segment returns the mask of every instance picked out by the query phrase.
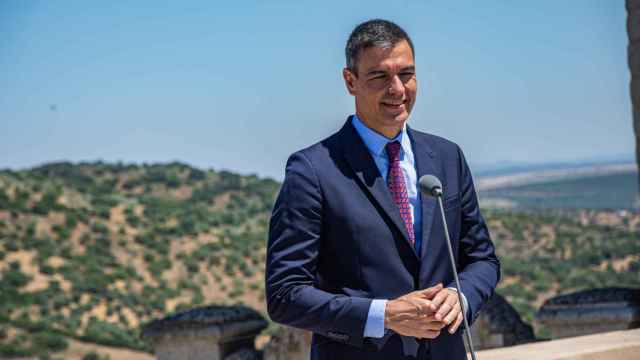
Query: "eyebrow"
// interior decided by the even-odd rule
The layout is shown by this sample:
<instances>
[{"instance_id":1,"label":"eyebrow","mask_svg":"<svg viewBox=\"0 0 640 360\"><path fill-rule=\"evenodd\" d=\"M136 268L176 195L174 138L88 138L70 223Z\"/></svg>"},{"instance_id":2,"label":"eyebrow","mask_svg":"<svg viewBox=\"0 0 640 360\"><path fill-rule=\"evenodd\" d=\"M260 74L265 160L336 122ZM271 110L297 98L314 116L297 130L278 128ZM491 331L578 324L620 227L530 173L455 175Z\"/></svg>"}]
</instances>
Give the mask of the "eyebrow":
<instances>
[{"instance_id":1,"label":"eyebrow","mask_svg":"<svg viewBox=\"0 0 640 360\"><path fill-rule=\"evenodd\" d=\"M382 70L376 69L375 69L366 73L366 76L382 74L386 74L386 72ZM411 65L401 69L400 72L404 72L408 71L415 72L415 66Z\"/></svg>"},{"instance_id":2,"label":"eyebrow","mask_svg":"<svg viewBox=\"0 0 640 360\"><path fill-rule=\"evenodd\" d=\"M382 74L382 75L386 74L386 72L381 70L372 70L368 72L367 71L366 76L375 75L377 75Z\"/></svg>"},{"instance_id":3,"label":"eyebrow","mask_svg":"<svg viewBox=\"0 0 640 360\"><path fill-rule=\"evenodd\" d=\"M413 66L404 67L406 68L401 69L401 72L408 71L416 72L415 71L415 66L411 65Z\"/></svg>"}]
</instances>

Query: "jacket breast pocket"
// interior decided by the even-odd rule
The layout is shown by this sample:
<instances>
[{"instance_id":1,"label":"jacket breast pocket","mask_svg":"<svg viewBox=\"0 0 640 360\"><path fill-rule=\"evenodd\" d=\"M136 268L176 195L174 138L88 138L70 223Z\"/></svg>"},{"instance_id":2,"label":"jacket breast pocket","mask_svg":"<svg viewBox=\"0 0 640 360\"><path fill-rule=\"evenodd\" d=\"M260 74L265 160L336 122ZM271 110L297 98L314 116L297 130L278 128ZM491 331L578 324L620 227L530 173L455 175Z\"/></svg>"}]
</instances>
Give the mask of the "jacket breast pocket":
<instances>
[{"instance_id":1,"label":"jacket breast pocket","mask_svg":"<svg viewBox=\"0 0 640 360\"><path fill-rule=\"evenodd\" d=\"M461 208L461 203L459 195L457 194L452 194L446 197L443 201L444 214L446 218L447 225L453 244L454 250L457 254L457 240L460 236L461 224L462 213Z\"/></svg>"},{"instance_id":2,"label":"jacket breast pocket","mask_svg":"<svg viewBox=\"0 0 640 360\"><path fill-rule=\"evenodd\" d=\"M458 193L454 193L456 194L451 194L444 198L443 203L443 207L445 212L455 209L460 207L460 199Z\"/></svg>"}]
</instances>

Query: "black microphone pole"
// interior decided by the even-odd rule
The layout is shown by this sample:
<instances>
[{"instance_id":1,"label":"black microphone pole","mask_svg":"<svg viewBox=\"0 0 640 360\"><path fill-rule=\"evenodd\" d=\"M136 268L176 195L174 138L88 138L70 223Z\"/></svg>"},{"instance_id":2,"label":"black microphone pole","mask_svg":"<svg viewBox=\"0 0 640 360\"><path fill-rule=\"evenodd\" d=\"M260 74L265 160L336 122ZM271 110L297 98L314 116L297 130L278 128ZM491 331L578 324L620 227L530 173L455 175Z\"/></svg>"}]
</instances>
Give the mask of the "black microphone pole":
<instances>
[{"instance_id":1,"label":"black microphone pole","mask_svg":"<svg viewBox=\"0 0 640 360\"><path fill-rule=\"evenodd\" d=\"M428 196L436 197L440 207L449 253L457 290L458 298L462 312L468 346L473 360L476 360L475 353L472 341L470 329L467 319L465 306L462 297L462 293L457 272L457 269L445 216L442 198L443 191L441 182L438 178L432 175L424 175L419 180L419 185L422 193Z\"/></svg>"}]
</instances>

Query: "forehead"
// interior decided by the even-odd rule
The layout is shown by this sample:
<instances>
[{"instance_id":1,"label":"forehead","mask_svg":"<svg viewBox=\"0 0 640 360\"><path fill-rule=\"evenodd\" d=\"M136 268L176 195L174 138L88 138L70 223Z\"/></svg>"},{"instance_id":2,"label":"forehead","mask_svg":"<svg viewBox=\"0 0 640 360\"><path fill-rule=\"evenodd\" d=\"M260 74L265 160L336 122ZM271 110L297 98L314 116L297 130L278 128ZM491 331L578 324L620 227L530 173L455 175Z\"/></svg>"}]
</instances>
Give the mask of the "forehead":
<instances>
[{"instance_id":1,"label":"forehead","mask_svg":"<svg viewBox=\"0 0 640 360\"><path fill-rule=\"evenodd\" d=\"M414 66L413 53L410 46L406 40L402 40L391 47L383 47L373 46L362 50L358 60L358 67L365 73L368 71L375 69L384 70L392 70L399 69L410 66Z\"/></svg>"}]
</instances>

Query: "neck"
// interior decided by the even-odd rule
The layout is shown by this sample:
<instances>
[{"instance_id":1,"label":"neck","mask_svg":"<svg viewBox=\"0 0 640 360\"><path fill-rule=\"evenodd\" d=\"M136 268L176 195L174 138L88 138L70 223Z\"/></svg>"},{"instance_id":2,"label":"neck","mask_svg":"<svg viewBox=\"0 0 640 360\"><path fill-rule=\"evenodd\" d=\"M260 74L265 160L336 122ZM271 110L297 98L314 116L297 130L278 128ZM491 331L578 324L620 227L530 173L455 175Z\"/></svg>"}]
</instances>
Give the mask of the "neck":
<instances>
[{"instance_id":1,"label":"neck","mask_svg":"<svg viewBox=\"0 0 640 360\"><path fill-rule=\"evenodd\" d=\"M404 121L399 125L395 125L383 126L371 123L363 116L360 112L356 111L356 114L361 121L369 128L379 134L387 138L388 139L392 139L396 137L402 130L404 125Z\"/></svg>"}]
</instances>

